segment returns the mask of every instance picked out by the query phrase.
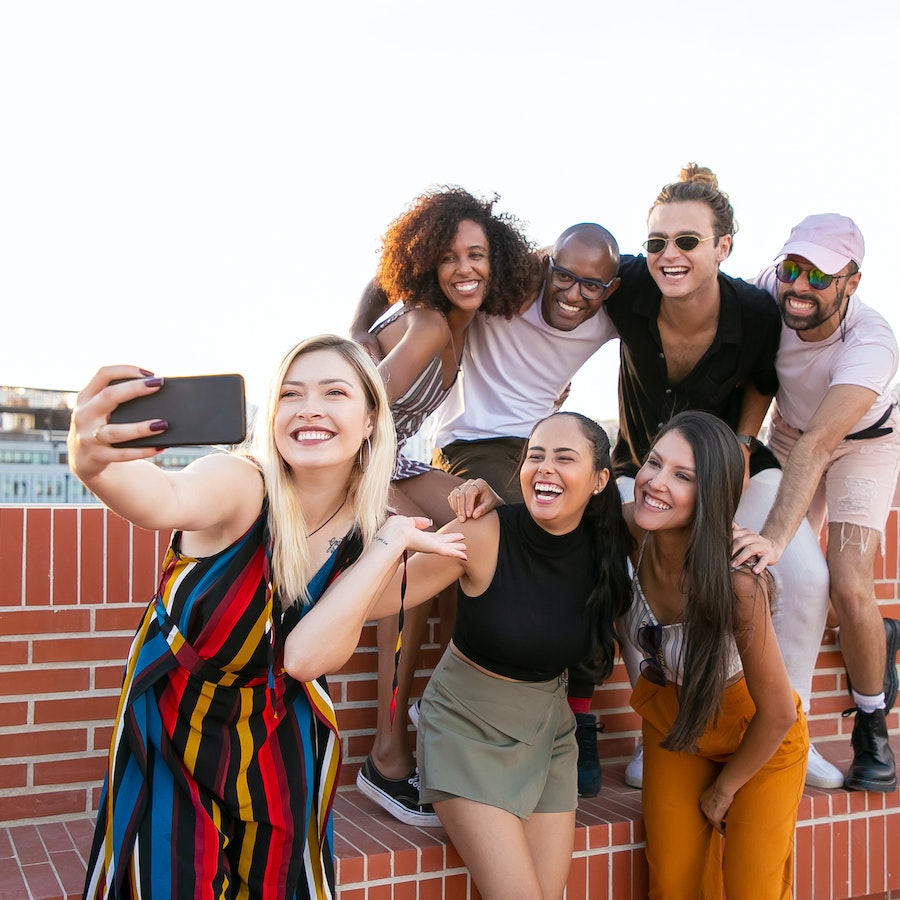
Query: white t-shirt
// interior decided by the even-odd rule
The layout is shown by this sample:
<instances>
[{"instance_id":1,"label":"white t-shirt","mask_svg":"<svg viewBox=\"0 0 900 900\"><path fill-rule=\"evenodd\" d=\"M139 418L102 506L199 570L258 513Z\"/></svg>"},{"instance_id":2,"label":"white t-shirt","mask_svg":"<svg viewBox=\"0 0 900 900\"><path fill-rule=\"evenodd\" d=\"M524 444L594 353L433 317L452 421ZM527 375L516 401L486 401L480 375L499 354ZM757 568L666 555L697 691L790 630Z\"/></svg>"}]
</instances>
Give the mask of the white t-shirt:
<instances>
[{"instance_id":1,"label":"white t-shirt","mask_svg":"<svg viewBox=\"0 0 900 900\"><path fill-rule=\"evenodd\" d=\"M890 385L898 369L898 348L895 336L889 324L878 312L862 303L856 293L850 299L844 323L823 341L802 341L794 329L783 327L776 362L779 385L776 400L777 410L788 424L805 431L830 387L844 384L865 387L876 393L877 400L850 432L861 430L875 424L895 401ZM757 278L757 284L777 296L774 270L768 269Z\"/></svg>"},{"instance_id":2,"label":"white t-shirt","mask_svg":"<svg viewBox=\"0 0 900 900\"><path fill-rule=\"evenodd\" d=\"M433 415L435 445L440 448L458 440L477 440L500 437L526 437L535 423L553 412L554 404L575 373L600 346L618 335L604 309L571 331L563 331L550 327L542 317L540 297L521 315L515 315L509 322L502 317L477 315L468 328L460 375L447 397ZM616 383L611 381L606 389L616 391Z\"/></svg>"}]
</instances>

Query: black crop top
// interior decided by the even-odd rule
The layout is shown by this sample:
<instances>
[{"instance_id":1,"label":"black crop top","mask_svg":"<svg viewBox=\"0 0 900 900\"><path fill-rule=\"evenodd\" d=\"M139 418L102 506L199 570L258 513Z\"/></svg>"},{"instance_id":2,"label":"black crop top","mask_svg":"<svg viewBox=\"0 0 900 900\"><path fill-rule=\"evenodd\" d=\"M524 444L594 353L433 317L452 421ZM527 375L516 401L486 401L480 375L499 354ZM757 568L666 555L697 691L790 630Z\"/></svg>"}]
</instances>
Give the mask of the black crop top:
<instances>
[{"instance_id":1,"label":"black crop top","mask_svg":"<svg viewBox=\"0 0 900 900\"><path fill-rule=\"evenodd\" d=\"M470 597L460 588L453 643L473 662L496 674L523 681L544 681L557 677L567 668L587 658L591 649L591 619L585 612L586 602L595 584L594 555L588 531L582 526L564 536L551 535L535 523L523 503L499 507L500 533L497 567L492 582L482 596Z\"/></svg>"}]
</instances>

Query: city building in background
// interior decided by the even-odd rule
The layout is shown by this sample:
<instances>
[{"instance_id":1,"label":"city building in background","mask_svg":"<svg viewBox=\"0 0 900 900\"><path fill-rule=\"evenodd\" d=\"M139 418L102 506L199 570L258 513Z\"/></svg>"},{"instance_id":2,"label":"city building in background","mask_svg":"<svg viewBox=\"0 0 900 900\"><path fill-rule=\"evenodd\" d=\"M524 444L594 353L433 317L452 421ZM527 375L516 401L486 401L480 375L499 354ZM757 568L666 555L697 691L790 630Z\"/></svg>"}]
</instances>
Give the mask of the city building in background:
<instances>
[{"instance_id":1,"label":"city building in background","mask_svg":"<svg viewBox=\"0 0 900 900\"><path fill-rule=\"evenodd\" d=\"M68 469L66 437L77 392L0 385L0 504L50 504L54 505L99 503L97 499ZM216 448L208 447L182 447L168 449L151 461L163 468L181 469L194 459L212 452Z\"/></svg>"}]
</instances>

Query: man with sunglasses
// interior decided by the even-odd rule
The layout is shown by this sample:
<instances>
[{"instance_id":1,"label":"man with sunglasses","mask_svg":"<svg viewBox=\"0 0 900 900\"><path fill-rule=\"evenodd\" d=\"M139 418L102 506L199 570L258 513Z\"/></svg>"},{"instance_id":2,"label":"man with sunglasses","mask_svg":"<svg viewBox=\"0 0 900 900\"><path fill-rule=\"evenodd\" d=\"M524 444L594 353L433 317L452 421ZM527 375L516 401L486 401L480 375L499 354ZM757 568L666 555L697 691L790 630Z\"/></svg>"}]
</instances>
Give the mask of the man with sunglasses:
<instances>
[{"instance_id":1,"label":"man with sunglasses","mask_svg":"<svg viewBox=\"0 0 900 900\"><path fill-rule=\"evenodd\" d=\"M779 385L767 442L785 469L773 506L759 534L737 531L735 564L758 556L754 571L776 564L789 540L805 517L817 531L827 515L827 559L831 585L830 597L840 622L841 648L855 707L844 714L856 716L851 739L853 759L843 784L847 789L886 792L897 789L895 762L889 742L885 715L896 697L897 677L894 661L900 640L900 622L881 618L874 592L874 560L879 547L884 550L884 530L900 470L900 417L890 385L898 366L898 342L885 319L856 296L864 250L864 238L852 219L833 213L809 216L793 228L774 265L756 280L776 297L784 324L777 359Z\"/></svg>"},{"instance_id":2,"label":"man with sunglasses","mask_svg":"<svg viewBox=\"0 0 900 900\"><path fill-rule=\"evenodd\" d=\"M731 254L736 226L733 207L710 169L691 163L682 170L679 180L663 186L649 213L646 256L624 257L620 266L620 288L605 306L620 335L619 404L619 437L611 459L624 502L632 500L634 479L658 431L676 414L686 409L712 413L732 428L746 455L748 476L736 521L751 528L761 528L775 498L781 474L777 458L756 437L777 387L775 360L782 326L777 306L764 289L721 272L720 266ZM795 534L774 573L782 601L773 620L790 680L806 711L810 708L812 681L828 606L828 570L815 534L807 524ZM810 744L806 780L811 787L838 788L844 775ZM643 779L643 746L638 744L625 772L626 784L641 788ZM626 652L624 656L632 686L637 684L639 663Z\"/></svg>"}]
</instances>

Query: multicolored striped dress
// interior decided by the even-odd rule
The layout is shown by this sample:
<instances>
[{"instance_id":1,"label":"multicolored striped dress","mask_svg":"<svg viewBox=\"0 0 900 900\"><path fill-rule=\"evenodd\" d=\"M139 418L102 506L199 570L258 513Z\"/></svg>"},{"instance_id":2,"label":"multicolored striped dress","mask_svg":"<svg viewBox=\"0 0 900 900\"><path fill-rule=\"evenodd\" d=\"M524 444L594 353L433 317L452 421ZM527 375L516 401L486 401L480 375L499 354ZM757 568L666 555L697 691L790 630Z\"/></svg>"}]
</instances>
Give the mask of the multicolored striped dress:
<instances>
[{"instance_id":1,"label":"multicolored striped dress","mask_svg":"<svg viewBox=\"0 0 900 900\"><path fill-rule=\"evenodd\" d=\"M325 682L298 683L283 671L283 639L308 608L290 607L282 614L270 573L271 550L265 505L259 518L241 538L218 554L197 560L179 552L181 533L176 531L165 560L157 594L150 603L129 651L85 888L85 898L262 898L276 900L335 897L331 812L341 759L335 715ZM345 539L310 583L310 595L317 600L330 582L359 555L361 542L355 533Z\"/></svg>"},{"instance_id":2,"label":"multicolored striped dress","mask_svg":"<svg viewBox=\"0 0 900 900\"><path fill-rule=\"evenodd\" d=\"M397 435L398 448L396 465L392 480L396 481L423 474L431 470L431 466L426 463L406 457L402 452L403 446L421 427L428 416L441 405L455 381L445 389L442 385L443 377L441 355L439 354L418 376L403 395L392 404L391 409ZM370 329L370 334L377 335L384 327L417 307L404 304L397 308L391 307L375 323Z\"/></svg>"}]
</instances>

